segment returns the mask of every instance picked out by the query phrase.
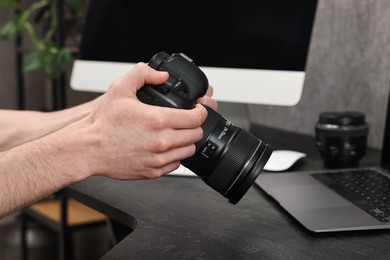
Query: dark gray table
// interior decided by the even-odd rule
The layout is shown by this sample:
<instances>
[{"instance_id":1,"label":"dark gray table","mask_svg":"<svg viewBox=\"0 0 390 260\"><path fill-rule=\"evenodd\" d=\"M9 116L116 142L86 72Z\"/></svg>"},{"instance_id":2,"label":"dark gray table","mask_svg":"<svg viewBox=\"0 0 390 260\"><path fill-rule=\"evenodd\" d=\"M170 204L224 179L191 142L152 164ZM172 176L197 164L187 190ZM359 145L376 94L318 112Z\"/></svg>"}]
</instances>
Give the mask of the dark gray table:
<instances>
[{"instance_id":1,"label":"dark gray table","mask_svg":"<svg viewBox=\"0 0 390 260\"><path fill-rule=\"evenodd\" d=\"M131 227L134 231L130 234L105 255L102 259L304 259L390 259L390 230L329 233L316 234L306 230L292 218L273 200L260 190L257 186L253 186L237 205L232 205L223 197L203 183L199 178L190 177L166 176L156 180L138 181L123 181L113 180L102 177L93 177L63 190L64 194L90 206L106 214L115 220ZM294 170L304 170L322 168L322 163L314 146L314 138L255 126L252 131L261 138L271 143L278 149L296 149L309 154L303 164L296 166ZM377 163L379 151L370 151L361 165L368 165ZM296 146L290 143L293 139Z\"/></svg>"}]
</instances>

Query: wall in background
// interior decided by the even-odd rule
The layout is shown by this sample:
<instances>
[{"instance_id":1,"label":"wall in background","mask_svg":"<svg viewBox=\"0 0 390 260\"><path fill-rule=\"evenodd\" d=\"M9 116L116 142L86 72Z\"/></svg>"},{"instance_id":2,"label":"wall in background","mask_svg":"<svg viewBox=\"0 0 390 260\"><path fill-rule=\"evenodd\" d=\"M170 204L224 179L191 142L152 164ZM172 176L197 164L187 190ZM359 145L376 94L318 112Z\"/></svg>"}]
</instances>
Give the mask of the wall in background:
<instances>
[{"instance_id":1,"label":"wall in background","mask_svg":"<svg viewBox=\"0 0 390 260\"><path fill-rule=\"evenodd\" d=\"M6 41L0 41L0 108L7 108L11 109L13 108L17 108L16 78L15 71L14 46L12 42ZM12 17L12 13L4 9L0 9L0 26L1 26Z\"/></svg>"},{"instance_id":2,"label":"wall in background","mask_svg":"<svg viewBox=\"0 0 390 260\"><path fill-rule=\"evenodd\" d=\"M370 126L369 141L369 147L381 148L383 138L382 134L384 126L385 114L389 89L390 63L390 0L319 0L316 19L313 30L312 39L307 65L307 76L302 98L299 104L293 107L286 107L255 105L249 105L250 118L253 123L314 135L314 125L318 118L318 114L323 111L335 111L356 110L364 112Z\"/></svg>"},{"instance_id":3,"label":"wall in background","mask_svg":"<svg viewBox=\"0 0 390 260\"><path fill-rule=\"evenodd\" d=\"M18 96L17 85L15 44L14 41L0 41L0 109L18 109ZM45 80L41 71L35 71L25 74L25 93L24 97L26 109L37 110L48 110L51 103L50 88L50 83ZM0 28L13 17L13 12L5 9L0 9ZM25 37L24 45L28 48L31 44L26 40L29 37ZM22 2L27 5L28 5L35 0L27 0Z\"/></svg>"}]
</instances>

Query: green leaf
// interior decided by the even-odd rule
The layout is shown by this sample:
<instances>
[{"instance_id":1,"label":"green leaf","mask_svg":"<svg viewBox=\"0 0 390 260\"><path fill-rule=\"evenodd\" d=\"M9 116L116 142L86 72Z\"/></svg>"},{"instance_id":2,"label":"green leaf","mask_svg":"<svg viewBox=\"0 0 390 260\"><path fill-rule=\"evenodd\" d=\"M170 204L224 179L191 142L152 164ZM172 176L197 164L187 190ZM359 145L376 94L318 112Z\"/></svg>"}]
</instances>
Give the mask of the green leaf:
<instances>
[{"instance_id":1,"label":"green leaf","mask_svg":"<svg viewBox=\"0 0 390 260\"><path fill-rule=\"evenodd\" d=\"M42 52L40 51L35 51L26 55L26 57L23 64L23 72L26 73L30 71L38 69L43 68L44 65L43 60Z\"/></svg>"},{"instance_id":2,"label":"green leaf","mask_svg":"<svg viewBox=\"0 0 390 260\"><path fill-rule=\"evenodd\" d=\"M39 69L43 70L46 77L50 79L56 79L66 70L73 58L70 49L66 48L59 48L58 45L51 41L51 34L46 38L38 39L35 29L29 21L32 14L36 13L36 11L46 7L54 2L50 0L36 0L30 7L24 10L18 15L4 25L0 31L0 39L9 40L14 38L25 30L29 36L35 50L27 54L26 54L22 68L24 73ZM80 13L84 7L84 0L65 0L67 5L76 13ZM20 8L19 0L0 0L0 8L3 7L11 9ZM50 27L49 32L55 30L56 23L51 24L55 26Z\"/></svg>"},{"instance_id":3,"label":"green leaf","mask_svg":"<svg viewBox=\"0 0 390 260\"><path fill-rule=\"evenodd\" d=\"M32 52L27 55L24 61L23 66L23 72L26 73L30 71L38 69L42 69L45 75L49 79L55 79L59 77L66 69L69 65L72 60L72 55L71 51L67 48L59 48L55 43L50 43L44 49Z\"/></svg>"},{"instance_id":4,"label":"green leaf","mask_svg":"<svg viewBox=\"0 0 390 260\"><path fill-rule=\"evenodd\" d=\"M18 1L14 0L0 0L0 8L4 8L14 10L20 8L20 3L19 5Z\"/></svg>"},{"instance_id":5,"label":"green leaf","mask_svg":"<svg viewBox=\"0 0 390 260\"><path fill-rule=\"evenodd\" d=\"M72 55L71 51L67 48L62 48L60 49L54 45L49 47L42 50L32 52L27 55L23 65L23 72L26 73L33 70L39 69L43 69L45 76L49 79L55 79L59 77L66 69L70 63L72 59Z\"/></svg>"},{"instance_id":6,"label":"green leaf","mask_svg":"<svg viewBox=\"0 0 390 260\"><path fill-rule=\"evenodd\" d=\"M45 74L49 79L53 79L57 78L65 71L72 59L72 55L70 50L67 48L62 48L60 49L56 47L52 47L45 53L45 57L44 70Z\"/></svg>"},{"instance_id":7,"label":"green leaf","mask_svg":"<svg viewBox=\"0 0 390 260\"><path fill-rule=\"evenodd\" d=\"M16 22L13 20L9 21L2 27L2 28L0 32L0 39L4 40L8 40L14 38L17 34L18 32Z\"/></svg>"},{"instance_id":8,"label":"green leaf","mask_svg":"<svg viewBox=\"0 0 390 260\"><path fill-rule=\"evenodd\" d=\"M0 32L0 39L5 40L9 40L14 38L23 30L25 26L28 21L29 15L29 14L24 12L19 15L20 16L15 17L4 25Z\"/></svg>"}]
</instances>

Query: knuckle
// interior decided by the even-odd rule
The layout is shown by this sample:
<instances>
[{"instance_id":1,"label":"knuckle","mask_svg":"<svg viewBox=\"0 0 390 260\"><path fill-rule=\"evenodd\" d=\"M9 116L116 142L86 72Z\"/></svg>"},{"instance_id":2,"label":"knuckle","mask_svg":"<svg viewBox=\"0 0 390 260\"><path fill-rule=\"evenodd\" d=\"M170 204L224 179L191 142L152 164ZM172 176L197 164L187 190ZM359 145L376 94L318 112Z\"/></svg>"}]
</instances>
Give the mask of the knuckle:
<instances>
[{"instance_id":1,"label":"knuckle","mask_svg":"<svg viewBox=\"0 0 390 260\"><path fill-rule=\"evenodd\" d=\"M121 78L116 78L118 79L113 80L109 87L109 91L111 92L115 92L113 93L117 92L118 88L120 87L122 83L120 82L122 82Z\"/></svg>"},{"instance_id":2,"label":"knuckle","mask_svg":"<svg viewBox=\"0 0 390 260\"><path fill-rule=\"evenodd\" d=\"M198 119L199 118L198 120L199 126L203 124L203 123L206 119L208 115L207 109L206 108L202 106L202 111L203 112L199 113Z\"/></svg>"},{"instance_id":3,"label":"knuckle","mask_svg":"<svg viewBox=\"0 0 390 260\"><path fill-rule=\"evenodd\" d=\"M160 116L155 115L157 114L153 114L151 115L151 119L153 123L153 125L157 128L155 129L160 129L164 128L165 124L165 123L164 119Z\"/></svg>"},{"instance_id":4,"label":"knuckle","mask_svg":"<svg viewBox=\"0 0 390 260\"><path fill-rule=\"evenodd\" d=\"M157 152L164 152L170 149L171 148L171 144L172 142L166 138L160 137L160 139L159 137L157 141L156 139L155 147Z\"/></svg>"},{"instance_id":5,"label":"knuckle","mask_svg":"<svg viewBox=\"0 0 390 260\"><path fill-rule=\"evenodd\" d=\"M162 176L165 173L161 170L163 169L154 169L152 170L148 173L146 177L149 179L156 179Z\"/></svg>"},{"instance_id":6,"label":"knuckle","mask_svg":"<svg viewBox=\"0 0 390 260\"><path fill-rule=\"evenodd\" d=\"M165 122L163 118L156 113L154 111L146 111L143 115L145 124L146 124L153 129L163 129L165 125Z\"/></svg>"},{"instance_id":7,"label":"knuckle","mask_svg":"<svg viewBox=\"0 0 390 260\"><path fill-rule=\"evenodd\" d=\"M190 157L193 156L196 152L196 147L194 143L193 145L191 145L188 151L188 156L186 157Z\"/></svg>"},{"instance_id":8,"label":"knuckle","mask_svg":"<svg viewBox=\"0 0 390 260\"><path fill-rule=\"evenodd\" d=\"M203 134L204 134L203 130L200 126L198 129L197 135L196 136L197 140L201 140L203 138Z\"/></svg>"},{"instance_id":9,"label":"knuckle","mask_svg":"<svg viewBox=\"0 0 390 260\"><path fill-rule=\"evenodd\" d=\"M196 113L196 116L194 116L194 121L196 124L196 125L200 126L204 121L203 115L200 113Z\"/></svg>"},{"instance_id":10,"label":"knuckle","mask_svg":"<svg viewBox=\"0 0 390 260\"><path fill-rule=\"evenodd\" d=\"M139 71L145 71L149 68L150 68L146 63L142 62L138 62L135 66L134 68Z\"/></svg>"},{"instance_id":11,"label":"knuckle","mask_svg":"<svg viewBox=\"0 0 390 260\"><path fill-rule=\"evenodd\" d=\"M153 161L153 168L160 168L164 166L167 162L166 158L163 156L159 154L158 154L154 156Z\"/></svg>"}]
</instances>

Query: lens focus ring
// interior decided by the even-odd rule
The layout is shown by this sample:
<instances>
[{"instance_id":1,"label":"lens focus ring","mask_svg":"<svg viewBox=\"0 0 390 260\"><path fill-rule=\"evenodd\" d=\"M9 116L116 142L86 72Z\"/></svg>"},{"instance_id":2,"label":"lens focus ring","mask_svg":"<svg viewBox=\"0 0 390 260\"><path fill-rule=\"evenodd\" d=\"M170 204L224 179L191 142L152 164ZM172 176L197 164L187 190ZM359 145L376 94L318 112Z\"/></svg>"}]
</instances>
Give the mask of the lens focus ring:
<instances>
[{"instance_id":1,"label":"lens focus ring","mask_svg":"<svg viewBox=\"0 0 390 260\"><path fill-rule=\"evenodd\" d=\"M241 131L241 129L237 128L239 130L236 136L233 137L231 142L228 147L225 148L225 152L220 158L220 162L215 167L215 169L205 182L219 192L223 192L226 188L230 186L233 181L237 178L239 173L245 174L246 169L244 168L246 163L247 163L257 146L259 141L245 131Z\"/></svg>"}]
</instances>

